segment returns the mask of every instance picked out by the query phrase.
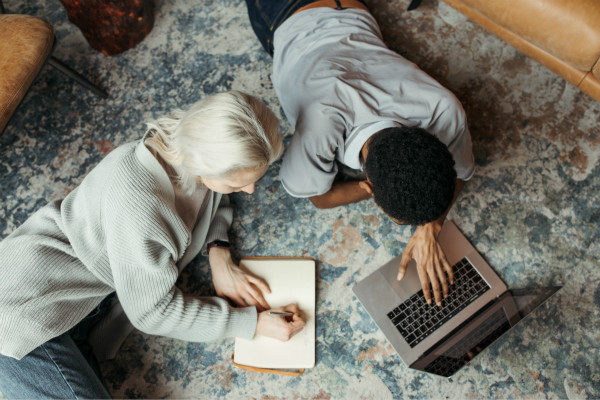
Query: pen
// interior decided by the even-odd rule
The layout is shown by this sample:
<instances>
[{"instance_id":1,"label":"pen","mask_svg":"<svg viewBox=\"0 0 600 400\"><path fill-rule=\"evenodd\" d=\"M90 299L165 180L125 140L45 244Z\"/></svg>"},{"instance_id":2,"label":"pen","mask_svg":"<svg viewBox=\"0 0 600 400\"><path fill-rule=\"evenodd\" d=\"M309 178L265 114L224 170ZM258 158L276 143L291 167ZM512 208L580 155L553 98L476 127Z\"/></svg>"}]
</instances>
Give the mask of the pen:
<instances>
[{"instance_id":1,"label":"pen","mask_svg":"<svg viewBox=\"0 0 600 400\"><path fill-rule=\"evenodd\" d=\"M268 311L269 315L287 316L293 316L294 314L292 312L278 311Z\"/></svg>"}]
</instances>

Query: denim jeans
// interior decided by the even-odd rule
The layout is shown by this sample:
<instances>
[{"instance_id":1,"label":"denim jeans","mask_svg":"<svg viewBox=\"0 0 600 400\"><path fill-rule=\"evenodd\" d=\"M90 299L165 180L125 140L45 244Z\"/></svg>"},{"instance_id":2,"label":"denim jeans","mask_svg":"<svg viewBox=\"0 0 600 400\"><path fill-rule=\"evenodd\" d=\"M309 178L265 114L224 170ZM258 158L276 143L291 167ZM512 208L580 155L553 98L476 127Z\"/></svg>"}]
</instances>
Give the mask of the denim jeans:
<instances>
[{"instance_id":1,"label":"denim jeans","mask_svg":"<svg viewBox=\"0 0 600 400\"><path fill-rule=\"evenodd\" d=\"M250 22L255 33L263 47L273 57L273 39L275 30L289 17L300 8L318 0L246 0Z\"/></svg>"},{"instance_id":2,"label":"denim jeans","mask_svg":"<svg viewBox=\"0 0 600 400\"><path fill-rule=\"evenodd\" d=\"M98 364L87 341L87 336L90 330L110 309L115 297L113 293L103 300L98 307L71 330L39 346L20 360L0 355L0 393L5 397L10 399L21 398L33 399L42 398L70 399L77 398L98 399L111 397L102 377Z\"/></svg>"}]
</instances>

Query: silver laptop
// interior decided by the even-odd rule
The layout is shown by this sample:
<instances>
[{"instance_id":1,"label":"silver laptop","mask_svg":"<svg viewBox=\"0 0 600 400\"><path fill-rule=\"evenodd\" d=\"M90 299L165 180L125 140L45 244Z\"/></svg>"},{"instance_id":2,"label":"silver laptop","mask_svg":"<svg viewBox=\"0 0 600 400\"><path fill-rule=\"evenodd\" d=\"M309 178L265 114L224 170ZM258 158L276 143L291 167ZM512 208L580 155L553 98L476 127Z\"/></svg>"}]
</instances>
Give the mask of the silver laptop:
<instances>
[{"instance_id":1,"label":"silver laptop","mask_svg":"<svg viewBox=\"0 0 600 400\"><path fill-rule=\"evenodd\" d=\"M409 264L404 278L400 282L396 278L401 256L394 258L353 287L354 293L405 363L411 368L443 376L450 376L546 300L561 287L553 287L510 290L495 272L459 230L453 222L446 221L437 239L453 267L454 279L447 298L443 300L441 307L427 304L423 295L414 260Z\"/></svg>"}]
</instances>

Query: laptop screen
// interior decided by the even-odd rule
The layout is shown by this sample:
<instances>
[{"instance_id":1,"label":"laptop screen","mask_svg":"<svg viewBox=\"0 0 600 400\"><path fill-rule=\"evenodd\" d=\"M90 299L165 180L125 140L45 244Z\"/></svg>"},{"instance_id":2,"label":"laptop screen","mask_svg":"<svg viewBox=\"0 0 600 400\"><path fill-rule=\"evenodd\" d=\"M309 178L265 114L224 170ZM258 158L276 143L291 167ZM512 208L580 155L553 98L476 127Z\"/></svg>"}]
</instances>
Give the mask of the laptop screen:
<instances>
[{"instance_id":1,"label":"laptop screen","mask_svg":"<svg viewBox=\"0 0 600 400\"><path fill-rule=\"evenodd\" d=\"M448 335L435 347L409 367L438 375L449 377L463 366L470 362L473 358L524 318L556 292L561 287L546 287L544 288L516 289L507 291L488 306L472 317Z\"/></svg>"}]
</instances>

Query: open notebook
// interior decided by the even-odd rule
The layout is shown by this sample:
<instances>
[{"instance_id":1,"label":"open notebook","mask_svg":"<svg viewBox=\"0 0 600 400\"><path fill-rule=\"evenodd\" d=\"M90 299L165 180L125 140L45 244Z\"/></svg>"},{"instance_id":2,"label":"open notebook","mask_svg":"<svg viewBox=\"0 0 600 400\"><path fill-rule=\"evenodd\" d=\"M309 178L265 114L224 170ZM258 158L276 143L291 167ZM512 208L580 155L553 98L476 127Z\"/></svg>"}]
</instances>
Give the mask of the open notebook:
<instances>
[{"instance_id":1,"label":"open notebook","mask_svg":"<svg viewBox=\"0 0 600 400\"><path fill-rule=\"evenodd\" d=\"M292 303L297 303L307 321L304 329L285 343L268 337L258 336L251 340L235 338L234 363L239 367L256 367L251 369L269 369L261 372L279 373L276 369L301 369L315 367L315 285L316 264L313 259L305 258L249 257L241 260L240 264L256 275L266 280L271 290L271 294L265 294L265 298L271 307L274 308ZM288 375L299 375L295 373L284 373Z\"/></svg>"}]
</instances>

